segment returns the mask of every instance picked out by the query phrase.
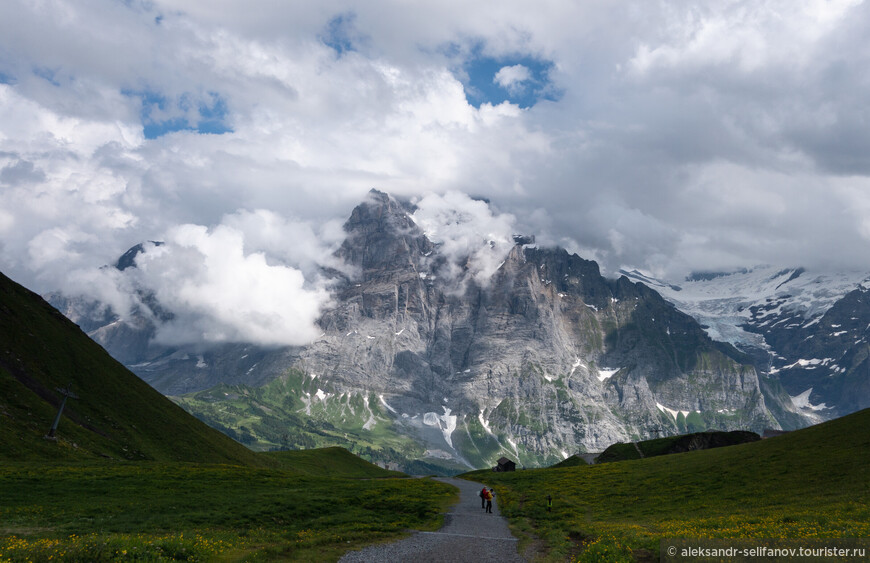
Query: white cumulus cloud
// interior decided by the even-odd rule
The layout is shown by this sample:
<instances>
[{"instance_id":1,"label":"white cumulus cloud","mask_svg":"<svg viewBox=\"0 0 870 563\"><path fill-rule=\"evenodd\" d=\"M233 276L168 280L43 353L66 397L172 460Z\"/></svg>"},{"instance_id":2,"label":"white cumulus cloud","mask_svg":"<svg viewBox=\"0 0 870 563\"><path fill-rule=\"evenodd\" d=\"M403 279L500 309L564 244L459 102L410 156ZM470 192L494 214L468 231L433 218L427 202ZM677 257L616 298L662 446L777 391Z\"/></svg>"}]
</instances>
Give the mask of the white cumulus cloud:
<instances>
[{"instance_id":1,"label":"white cumulus cloud","mask_svg":"<svg viewBox=\"0 0 870 563\"><path fill-rule=\"evenodd\" d=\"M159 303L174 314L173 320L159 325L157 340L167 344L187 343L254 342L265 346L299 345L309 343L318 333L314 323L330 299L328 291L321 287L308 287L301 270L278 263L271 264L263 252L246 252L244 232L223 224L208 230L205 226L188 224L175 227L168 232L163 245L150 245L137 259L137 275L142 286L152 289Z\"/></svg>"},{"instance_id":2,"label":"white cumulus cloud","mask_svg":"<svg viewBox=\"0 0 870 563\"><path fill-rule=\"evenodd\" d=\"M510 66L506 66L499 69L495 75L493 81L510 92L516 92L522 90L523 84L531 79L531 74L529 69L525 66L520 64Z\"/></svg>"}]
</instances>

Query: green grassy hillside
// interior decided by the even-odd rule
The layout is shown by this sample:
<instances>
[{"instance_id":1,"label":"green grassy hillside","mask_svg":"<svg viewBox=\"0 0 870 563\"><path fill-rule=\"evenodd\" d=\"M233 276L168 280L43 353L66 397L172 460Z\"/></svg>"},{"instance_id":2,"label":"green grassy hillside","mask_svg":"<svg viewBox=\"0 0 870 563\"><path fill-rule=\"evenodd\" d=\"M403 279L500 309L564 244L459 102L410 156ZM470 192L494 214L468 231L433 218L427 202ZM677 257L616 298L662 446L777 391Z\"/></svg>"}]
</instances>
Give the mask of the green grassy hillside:
<instances>
[{"instance_id":1,"label":"green grassy hillside","mask_svg":"<svg viewBox=\"0 0 870 563\"><path fill-rule=\"evenodd\" d=\"M562 468L569 467L584 466L588 464L583 458L578 455L573 455L560 462L555 464L550 467L553 468Z\"/></svg>"},{"instance_id":2,"label":"green grassy hillside","mask_svg":"<svg viewBox=\"0 0 870 563\"><path fill-rule=\"evenodd\" d=\"M38 296L0 274L0 420L3 430L0 434L0 460L81 460L107 457L115 459L257 464L270 463L266 459L199 421L146 384L111 357L76 326ZM45 440L62 398L56 388L69 386L80 399L67 401L55 441Z\"/></svg>"},{"instance_id":3,"label":"green grassy hillside","mask_svg":"<svg viewBox=\"0 0 870 563\"><path fill-rule=\"evenodd\" d=\"M12 462L0 464L0 562L57 561L335 561L343 552L361 545L401 537L407 529L437 530L447 506L456 499L455 487L427 479L370 478L371 469L351 461L347 452L324 450L307 454L295 469L254 467L241 465L146 462L78 462L74 463ZM330 461L356 479L316 475L319 466Z\"/></svg>"},{"instance_id":4,"label":"green grassy hillside","mask_svg":"<svg viewBox=\"0 0 870 563\"><path fill-rule=\"evenodd\" d=\"M466 475L495 486L502 513L510 518L516 530L543 538L550 545L552 561L575 555L593 560L604 552L628 557L646 557L657 554L660 538L805 538L870 537L870 410L864 411L772 439L733 446L609 464L503 473L475 472ZM547 512L545 500L549 493L554 499L552 512Z\"/></svg>"},{"instance_id":5,"label":"green grassy hillside","mask_svg":"<svg viewBox=\"0 0 870 563\"><path fill-rule=\"evenodd\" d=\"M309 475L325 477L356 478L375 478L406 477L404 473L384 469L363 459L340 447L318 448L320 449L269 452L262 455L277 461L281 468L290 469L297 472Z\"/></svg>"},{"instance_id":6,"label":"green grassy hillside","mask_svg":"<svg viewBox=\"0 0 870 563\"><path fill-rule=\"evenodd\" d=\"M703 449L709 449L734 445L761 440L760 436L752 432L740 431L709 431L705 432L659 438L637 442L637 447L632 443L617 443L610 446L596 458L595 463L603 463L636 459L641 459L641 452L645 458Z\"/></svg>"}]
</instances>

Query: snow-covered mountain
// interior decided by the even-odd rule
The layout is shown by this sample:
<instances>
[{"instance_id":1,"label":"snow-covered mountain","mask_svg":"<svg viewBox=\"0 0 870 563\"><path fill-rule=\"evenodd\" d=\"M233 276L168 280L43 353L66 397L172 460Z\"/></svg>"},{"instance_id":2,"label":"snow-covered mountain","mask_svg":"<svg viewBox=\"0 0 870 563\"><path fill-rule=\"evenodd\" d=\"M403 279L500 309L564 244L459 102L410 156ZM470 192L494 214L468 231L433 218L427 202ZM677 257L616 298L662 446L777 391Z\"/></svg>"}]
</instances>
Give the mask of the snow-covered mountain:
<instances>
[{"instance_id":1,"label":"snow-covered mountain","mask_svg":"<svg viewBox=\"0 0 870 563\"><path fill-rule=\"evenodd\" d=\"M870 395L867 357L870 316L864 296L870 286L870 275L866 272L827 272L761 266L734 272L695 274L677 284L659 280L637 271L621 271L623 275L652 287L681 310L697 319L712 338L730 343L752 356L760 373L780 382L799 411L817 421L845 414L870 406Z\"/></svg>"}]
</instances>

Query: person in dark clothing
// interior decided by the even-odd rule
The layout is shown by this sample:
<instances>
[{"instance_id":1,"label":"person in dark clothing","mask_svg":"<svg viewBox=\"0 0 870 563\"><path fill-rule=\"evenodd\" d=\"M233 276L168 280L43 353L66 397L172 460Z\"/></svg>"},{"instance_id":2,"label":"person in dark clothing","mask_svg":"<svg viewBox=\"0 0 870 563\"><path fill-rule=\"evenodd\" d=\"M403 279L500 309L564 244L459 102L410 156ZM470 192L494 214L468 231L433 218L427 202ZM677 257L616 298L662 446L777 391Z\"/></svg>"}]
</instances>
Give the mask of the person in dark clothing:
<instances>
[{"instance_id":1,"label":"person in dark clothing","mask_svg":"<svg viewBox=\"0 0 870 563\"><path fill-rule=\"evenodd\" d=\"M494 495L494 491L493 489L489 489L486 493L485 497L486 499L486 512L488 513L492 513L492 502Z\"/></svg>"}]
</instances>

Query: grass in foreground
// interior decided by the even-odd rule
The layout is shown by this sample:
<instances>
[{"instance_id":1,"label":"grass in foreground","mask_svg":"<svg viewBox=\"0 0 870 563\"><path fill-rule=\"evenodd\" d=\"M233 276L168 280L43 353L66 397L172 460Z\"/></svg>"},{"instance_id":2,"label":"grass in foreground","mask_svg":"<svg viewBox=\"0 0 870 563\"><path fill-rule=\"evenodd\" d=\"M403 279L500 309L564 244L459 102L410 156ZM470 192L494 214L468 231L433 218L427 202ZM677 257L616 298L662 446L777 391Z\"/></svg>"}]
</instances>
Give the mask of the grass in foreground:
<instances>
[{"instance_id":1,"label":"grass in foreground","mask_svg":"<svg viewBox=\"0 0 870 563\"><path fill-rule=\"evenodd\" d=\"M48 464L27 462L0 465L0 561L105 561L128 560L203 561L334 560L351 547L398 537L408 528L435 530L441 525L446 506L455 499L455 488L427 479L366 478L358 479L317 476L319 461L300 471L288 469L274 470L239 466L153 463L121 464ZM338 473L354 474L347 464L338 461Z\"/></svg>"},{"instance_id":2,"label":"grass in foreground","mask_svg":"<svg viewBox=\"0 0 870 563\"><path fill-rule=\"evenodd\" d=\"M774 439L731 447L600 465L523 471L514 473L473 472L465 476L495 485L502 514L508 517L517 534L542 538L550 549L549 560L599 561L656 558L661 538L870 538L870 472L866 463L870 456L870 409L846 417ZM552 512L546 511L546 498L549 493L554 499Z\"/></svg>"}]
</instances>

